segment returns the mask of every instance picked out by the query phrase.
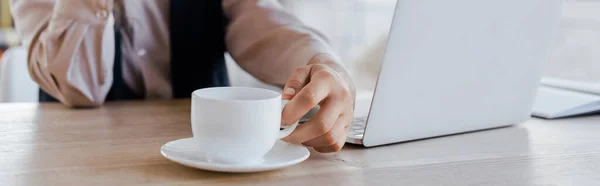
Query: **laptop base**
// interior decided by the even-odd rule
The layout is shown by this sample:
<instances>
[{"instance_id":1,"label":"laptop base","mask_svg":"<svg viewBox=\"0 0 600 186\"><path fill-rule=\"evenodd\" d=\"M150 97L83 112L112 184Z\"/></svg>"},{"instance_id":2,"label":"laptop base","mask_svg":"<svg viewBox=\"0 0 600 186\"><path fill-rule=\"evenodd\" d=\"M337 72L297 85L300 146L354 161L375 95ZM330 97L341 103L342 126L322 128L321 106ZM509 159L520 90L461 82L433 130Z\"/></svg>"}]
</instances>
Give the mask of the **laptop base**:
<instances>
[{"instance_id":1,"label":"laptop base","mask_svg":"<svg viewBox=\"0 0 600 186\"><path fill-rule=\"evenodd\" d=\"M348 143L360 145L364 144L363 143L364 132L365 130L367 117L362 117L358 118L354 118L351 124L350 125L350 129L349 129L346 141Z\"/></svg>"}]
</instances>

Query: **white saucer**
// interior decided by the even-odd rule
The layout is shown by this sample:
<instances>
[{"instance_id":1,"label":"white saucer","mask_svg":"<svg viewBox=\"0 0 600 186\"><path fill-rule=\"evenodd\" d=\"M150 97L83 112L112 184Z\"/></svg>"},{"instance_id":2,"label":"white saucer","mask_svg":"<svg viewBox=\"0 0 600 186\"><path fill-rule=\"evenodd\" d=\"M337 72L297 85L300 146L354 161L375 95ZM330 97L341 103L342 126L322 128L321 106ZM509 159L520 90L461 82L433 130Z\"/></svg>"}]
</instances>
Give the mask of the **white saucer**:
<instances>
[{"instance_id":1,"label":"white saucer","mask_svg":"<svg viewBox=\"0 0 600 186\"><path fill-rule=\"evenodd\" d=\"M161 147L161 154L168 159L186 166L212 171L225 172L235 172L239 173L244 172L255 172L279 169L297 164L307 159L310 155L309 150L305 147L298 145L292 144L278 140L273 148L263 157L263 161L261 163L253 164L222 164L209 161L202 157L198 151L194 150L194 142L192 138L186 138L168 142Z\"/></svg>"}]
</instances>

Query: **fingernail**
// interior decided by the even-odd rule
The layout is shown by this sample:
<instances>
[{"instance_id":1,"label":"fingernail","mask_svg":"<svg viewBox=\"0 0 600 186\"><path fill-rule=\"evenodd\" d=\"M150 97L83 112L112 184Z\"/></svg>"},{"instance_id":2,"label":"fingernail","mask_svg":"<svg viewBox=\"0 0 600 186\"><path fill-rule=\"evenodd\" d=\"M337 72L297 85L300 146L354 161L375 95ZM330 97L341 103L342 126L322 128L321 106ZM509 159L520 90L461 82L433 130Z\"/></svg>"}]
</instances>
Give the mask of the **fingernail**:
<instances>
[{"instance_id":1,"label":"fingernail","mask_svg":"<svg viewBox=\"0 0 600 186\"><path fill-rule=\"evenodd\" d=\"M290 95L294 95L296 92L297 91L293 88L287 88L284 90L284 94Z\"/></svg>"}]
</instances>

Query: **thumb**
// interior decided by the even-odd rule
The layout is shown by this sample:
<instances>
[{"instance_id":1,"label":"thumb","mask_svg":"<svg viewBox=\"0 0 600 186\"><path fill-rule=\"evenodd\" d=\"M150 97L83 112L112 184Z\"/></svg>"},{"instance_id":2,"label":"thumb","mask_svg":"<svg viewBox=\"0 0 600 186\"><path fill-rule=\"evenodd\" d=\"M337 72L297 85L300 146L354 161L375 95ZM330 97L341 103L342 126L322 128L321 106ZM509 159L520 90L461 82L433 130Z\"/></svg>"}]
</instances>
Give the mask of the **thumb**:
<instances>
[{"instance_id":1,"label":"thumb","mask_svg":"<svg viewBox=\"0 0 600 186\"><path fill-rule=\"evenodd\" d=\"M312 66L312 65L296 68L286 83L283 90L282 95L282 99L285 100L290 100L308 83Z\"/></svg>"},{"instance_id":2,"label":"thumb","mask_svg":"<svg viewBox=\"0 0 600 186\"><path fill-rule=\"evenodd\" d=\"M290 100L308 83L311 69L312 65L296 68L286 83L283 90L282 94L282 98L286 103ZM286 124L282 118L281 125L282 126L287 126L292 124ZM282 111L284 110L283 108Z\"/></svg>"}]
</instances>

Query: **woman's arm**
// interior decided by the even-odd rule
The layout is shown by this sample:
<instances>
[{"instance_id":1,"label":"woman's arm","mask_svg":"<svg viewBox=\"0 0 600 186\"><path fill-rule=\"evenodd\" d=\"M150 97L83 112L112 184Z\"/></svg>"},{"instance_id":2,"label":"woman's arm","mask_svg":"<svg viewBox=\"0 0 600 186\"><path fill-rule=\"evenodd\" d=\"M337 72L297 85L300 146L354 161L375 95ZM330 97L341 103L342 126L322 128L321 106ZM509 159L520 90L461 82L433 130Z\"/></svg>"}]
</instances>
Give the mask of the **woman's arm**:
<instances>
[{"instance_id":1,"label":"woman's arm","mask_svg":"<svg viewBox=\"0 0 600 186\"><path fill-rule=\"evenodd\" d=\"M223 6L225 13L230 19L230 23L227 30L226 41L228 51L240 66L263 82L283 87L295 68L305 66L319 54L334 56L324 36L316 30L307 26L296 17L285 10L275 0L223 0Z\"/></svg>"},{"instance_id":2,"label":"woman's arm","mask_svg":"<svg viewBox=\"0 0 600 186\"><path fill-rule=\"evenodd\" d=\"M229 51L240 66L264 82L284 87L282 98L290 101L282 112L282 125L288 125L299 120L310 110L319 105L321 109L304 124L295 129L291 135L282 140L311 147L320 152L337 152L344 146L348 129L353 117L355 94L354 86L345 69L329 49L328 45L320 34L304 25L295 17L285 11L273 0L224 0L224 9L227 15L231 20L226 38Z\"/></svg>"},{"instance_id":3,"label":"woman's arm","mask_svg":"<svg viewBox=\"0 0 600 186\"><path fill-rule=\"evenodd\" d=\"M113 0L11 0L11 11L14 17L16 30L21 36L28 51L28 65L30 74L34 81L45 91L66 105L73 107L91 107L101 105L104 101L112 83L112 72L115 52L114 41L114 19L112 15Z\"/></svg>"}]
</instances>

